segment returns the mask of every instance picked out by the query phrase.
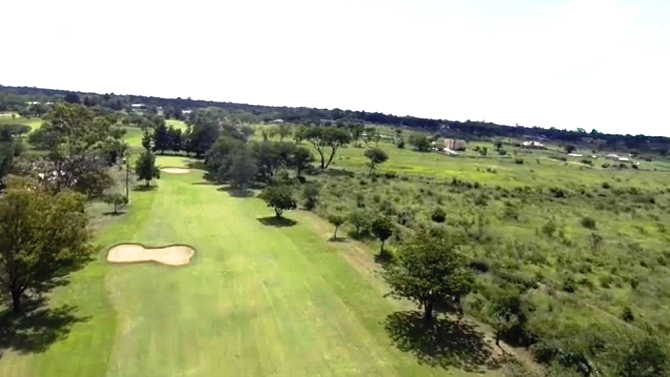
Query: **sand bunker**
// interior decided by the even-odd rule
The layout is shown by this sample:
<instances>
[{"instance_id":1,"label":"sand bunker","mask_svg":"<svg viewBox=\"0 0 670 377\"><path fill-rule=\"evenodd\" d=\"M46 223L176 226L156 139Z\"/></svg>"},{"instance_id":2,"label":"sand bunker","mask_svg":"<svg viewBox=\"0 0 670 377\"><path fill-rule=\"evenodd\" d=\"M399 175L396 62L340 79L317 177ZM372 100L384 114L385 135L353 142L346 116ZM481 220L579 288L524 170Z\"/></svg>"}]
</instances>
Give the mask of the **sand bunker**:
<instances>
[{"instance_id":1,"label":"sand bunker","mask_svg":"<svg viewBox=\"0 0 670 377\"><path fill-rule=\"evenodd\" d=\"M196 251L188 246L181 245L169 246L161 248L146 248L138 244L120 244L109 249L107 258L109 262L118 263L127 263L153 261L168 265L179 266L188 264Z\"/></svg>"},{"instance_id":2,"label":"sand bunker","mask_svg":"<svg viewBox=\"0 0 670 377\"><path fill-rule=\"evenodd\" d=\"M162 168L161 171L171 174L185 174L189 172L190 170L191 169L183 168Z\"/></svg>"}]
</instances>

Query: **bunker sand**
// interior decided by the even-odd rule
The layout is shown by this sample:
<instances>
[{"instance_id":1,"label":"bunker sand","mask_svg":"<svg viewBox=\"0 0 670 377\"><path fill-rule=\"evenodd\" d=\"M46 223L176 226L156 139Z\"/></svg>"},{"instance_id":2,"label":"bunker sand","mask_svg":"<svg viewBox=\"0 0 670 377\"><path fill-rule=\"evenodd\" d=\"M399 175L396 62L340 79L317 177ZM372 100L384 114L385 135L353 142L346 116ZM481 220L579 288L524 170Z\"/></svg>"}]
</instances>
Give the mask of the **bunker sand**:
<instances>
[{"instance_id":1,"label":"bunker sand","mask_svg":"<svg viewBox=\"0 0 670 377\"><path fill-rule=\"evenodd\" d=\"M193 248L183 245L177 245L158 248L147 248L138 244L120 244L109 249L107 259L111 263L132 263L153 261L167 265L180 266L189 264L192 257L196 252Z\"/></svg>"},{"instance_id":2,"label":"bunker sand","mask_svg":"<svg viewBox=\"0 0 670 377\"><path fill-rule=\"evenodd\" d=\"M162 168L161 171L171 174L185 174L189 173L190 169L184 168Z\"/></svg>"}]
</instances>

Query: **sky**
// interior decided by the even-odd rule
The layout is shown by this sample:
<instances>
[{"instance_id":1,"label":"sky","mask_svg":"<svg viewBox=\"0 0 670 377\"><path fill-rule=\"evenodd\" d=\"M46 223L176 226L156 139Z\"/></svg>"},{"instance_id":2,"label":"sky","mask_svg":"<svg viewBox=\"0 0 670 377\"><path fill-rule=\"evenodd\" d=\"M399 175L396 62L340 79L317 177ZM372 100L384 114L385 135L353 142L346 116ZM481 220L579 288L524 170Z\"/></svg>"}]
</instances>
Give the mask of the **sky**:
<instances>
[{"instance_id":1,"label":"sky","mask_svg":"<svg viewBox=\"0 0 670 377\"><path fill-rule=\"evenodd\" d=\"M108 93L179 97L267 105L351 109L463 121L470 119L509 125L594 129L603 132L670 136L670 1L571 0L567 1L345 1L141 1L3 1L0 5L0 85L29 86Z\"/></svg>"}]
</instances>

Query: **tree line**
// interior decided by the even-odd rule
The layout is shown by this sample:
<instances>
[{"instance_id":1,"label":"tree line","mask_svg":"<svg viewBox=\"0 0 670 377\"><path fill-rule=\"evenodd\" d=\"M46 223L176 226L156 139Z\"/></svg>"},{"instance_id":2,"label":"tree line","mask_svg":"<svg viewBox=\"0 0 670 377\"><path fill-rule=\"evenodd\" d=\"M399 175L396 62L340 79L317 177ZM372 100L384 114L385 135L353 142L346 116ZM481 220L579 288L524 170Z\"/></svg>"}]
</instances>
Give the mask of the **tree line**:
<instances>
[{"instance_id":1,"label":"tree line","mask_svg":"<svg viewBox=\"0 0 670 377\"><path fill-rule=\"evenodd\" d=\"M181 110L214 107L227 111L230 115L247 122L262 122L277 119L297 123L318 123L324 120L335 122L361 122L392 126L401 126L435 132L441 132L452 137L477 138L505 137L514 138L530 137L535 138L545 138L561 142L582 143L605 143L609 149L635 150L666 154L670 145L670 138L657 136L635 135L628 134L624 135L601 133L594 129L590 132L580 129L573 131L565 129L501 125L490 122L468 120L463 122L443 119L432 119L407 116L399 116L377 112L354 111L337 109L320 109L301 107L276 107L178 98L174 99L148 96L84 93L61 90L21 87L0 86L0 111L21 110L28 101L56 102L65 100L75 103L82 103L88 106L100 106L117 111L123 110L130 111L133 103L142 103L150 109L162 107L166 116L181 119L185 117Z\"/></svg>"}]
</instances>

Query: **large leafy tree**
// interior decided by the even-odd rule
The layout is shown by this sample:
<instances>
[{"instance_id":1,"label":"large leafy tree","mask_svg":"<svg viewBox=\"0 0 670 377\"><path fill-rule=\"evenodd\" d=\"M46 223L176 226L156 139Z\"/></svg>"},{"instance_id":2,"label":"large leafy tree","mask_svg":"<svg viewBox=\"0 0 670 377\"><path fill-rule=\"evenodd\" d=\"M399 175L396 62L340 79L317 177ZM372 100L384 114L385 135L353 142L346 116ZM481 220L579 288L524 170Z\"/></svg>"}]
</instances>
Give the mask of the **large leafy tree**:
<instances>
[{"instance_id":1,"label":"large leafy tree","mask_svg":"<svg viewBox=\"0 0 670 377\"><path fill-rule=\"evenodd\" d=\"M284 211L297 208L297 204L293 194L293 188L288 185L273 185L265 188L258 197L265 201L269 207L273 208L277 217L281 217Z\"/></svg>"},{"instance_id":2,"label":"large leafy tree","mask_svg":"<svg viewBox=\"0 0 670 377\"><path fill-rule=\"evenodd\" d=\"M397 264L388 268L383 272L383 276L391 288L390 295L397 298L405 298L415 302L425 311L423 316L425 323L430 324L433 318L433 310L436 303L450 298L456 301L460 301L460 297L467 294L471 291L474 279L465 262L463 256L458 252L459 238L427 233L421 233L414 239L404 244L396 254Z\"/></svg>"},{"instance_id":3,"label":"large leafy tree","mask_svg":"<svg viewBox=\"0 0 670 377\"><path fill-rule=\"evenodd\" d=\"M140 180L145 180L145 186L149 186L151 181L155 178L160 180L160 171L156 165L155 162L156 157L150 150L146 150L141 154L137 158L135 165L135 172Z\"/></svg>"},{"instance_id":4,"label":"large leafy tree","mask_svg":"<svg viewBox=\"0 0 670 377\"><path fill-rule=\"evenodd\" d=\"M167 127L164 121L162 121L156 126L153 137L154 141L153 146L154 151L159 151L162 155L166 149L171 149L171 140L169 132Z\"/></svg>"},{"instance_id":5,"label":"large leafy tree","mask_svg":"<svg viewBox=\"0 0 670 377\"><path fill-rule=\"evenodd\" d=\"M24 179L17 179L0 199L0 284L11 295L13 312L21 312L21 297L28 289L39 293L49 288L57 277L62 277L72 267L85 261L89 256L92 250L89 244L89 234L87 230L87 217L85 213L85 196L69 191L65 191L52 195L32 182Z\"/></svg>"},{"instance_id":6,"label":"large leafy tree","mask_svg":"<svg viewBox=\"0 0 670 377\"><path fill-rule=\"evenodd\" d=\"M320 156L321 164L321 169L326 169L332 162L338 149L342 146L347 144L352 140L348 132L340 128L323 126L319 126L306 129L304 136L308 141L313 144ZM326 160L326 154L328 154L328 148L330 151L328 158Z\"/></svg>"},{"instance_id":7,"label":"large leafy tree","mask_svg":"<svg viewBox=\"0 0 670 377\"><path fill-rule=\"evenodd\" d=\"M371 176L376 166L388 160L388 155L382 150L378 148L373 148L365 151L364 153L365 157L367 157L369 161L368 165L370 166L369 174Z\"/></svg>"},{"instance_id":8,"label":"large leafy tree","mask_svg":"<svg viewBox=\"0 0 670 377\"><path fill-rule=\"evenodd\" d=\"M253 154L247 146L242 147L244 148L238 148L234 150L230 159L230 166L228 169L228 176L233 186L238 187L243 189L253 182L257 173L258 168Z\"/></svg>"},{"instance_id":9,"label":"large leafy tree","mask_svg":"<svg viewBox=\"0 0 670 377\"><path fill-rule=\"evenodd\" d=\"M47 171L51 185L56 191L64 189L73 189L91 195L99 195L103 190L111 185L112 181L107 171L106 163L112 162L112 154L117 155L123 151L116 149L124 147L122 130L113 126L114 119L93 108L88 108L82 105L61 104L45 116L45 121L40 128L30 135L29 141L38 148L48 150L46 157L50 164Z\"/></svg>"},{"instance_id":10,"label":"large leafy tree","mask_svg":"<svg viewBox=\"0 0 670 377\"><path fill-rule=\"evenodd\" d=\"M413 145L416 150L422 152L426 152L430 150L430 140L428 139L426 135L420 134L416 133L418 134L412 134L409 138L409 143Z\"/></svg>"},{"instance_id":11,"label":"large leafy tree","mask_svg":"<svg viewBox=\"0 0 670 377\"><path fill-rule=\"evenodd\" d=\"M289 157L288 164L291 168L295 169L297 175L300 176L302 171L310 165L314 161L314 157L312 153L306 148L302 147L298 147L293 150L291 155Z\"/></svg>"}]
</instances>

